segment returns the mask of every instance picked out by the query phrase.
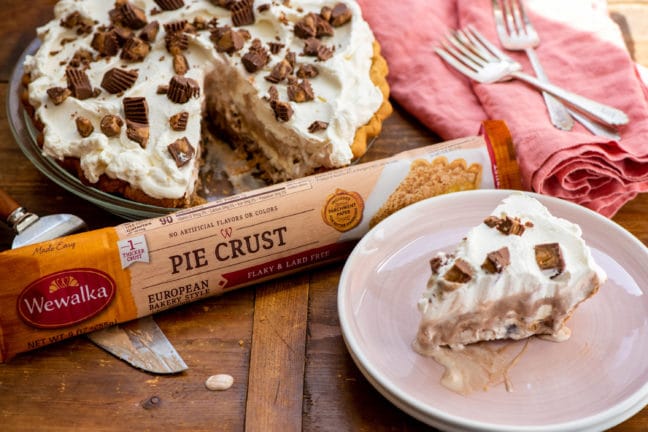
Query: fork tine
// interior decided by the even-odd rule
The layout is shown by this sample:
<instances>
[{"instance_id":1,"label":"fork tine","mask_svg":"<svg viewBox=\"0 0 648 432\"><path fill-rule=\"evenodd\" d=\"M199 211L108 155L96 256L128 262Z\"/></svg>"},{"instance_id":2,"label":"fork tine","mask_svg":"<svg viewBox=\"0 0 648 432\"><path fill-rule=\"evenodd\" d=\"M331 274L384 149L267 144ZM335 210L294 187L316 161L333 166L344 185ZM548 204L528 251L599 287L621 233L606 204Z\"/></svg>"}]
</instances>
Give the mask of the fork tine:
<instances>
[{"instance_id":1,"label":"fork tine","mask_svg":"<svg viewBox=\"0 0 648 432\"><path fill-rule=\"evenodd\" d=\"M519 23L520 22L516 22L515 16L513 12L512 0L502 0L503 4L504 11L504 15L509 33L512 35L517 36L520 28Z\"/></svg>"},{"instance_id":2,"label":"fork tine","mask_svg":"<svg viewBox=\"0 0 648 432\"><path fill-rule=\"evenodd\" d=\"M506 24L504 20L503 12L501 7L500 0L492 0L492 6L495 20L496 28L498 35L499 39L501 40L505 39L508 35L507 34L507 29Z\"/></svg>"},{"instance_id":3,"label":"fork tine","mask_svg":"<svg viewBox=\"0 0 648 432\"><path fill-rule=\"evenodd\" d=\"M517 8L516 8L519 15L519 19L523 26L524 30L528 35L533 37L537 37L537 34L529 19L524 6L524 2L521 0L516 0Z\"/></svg>"},{"instance_id":4,"label":"fork tine","mask_svg":"<svg viewBox=\"0 0 648 432\"><path fill-rule=\"evenodd\" d=\"M443 48L450 54L455 58L461 62L466 66L476 71L480 69L485 63L469 53L466 52L464 47L459 44L457 45L455 41L454 43L448 36L448 40L453 44L449 45L447 41L442 41Z\"/></svg>"},{"instance_id":5,"label":"fork tine","mask_svg":"<svg viewBox=\"0 0 648 432\"><path fill-rule=\"evenodd\" d=\"M470 46L470 42L467 40L461 40L466 38L460 30L452 34L446 36L449 42L455 47L469 59L473 62L473 65L477 68L484 66L488 63L488 56L484 56L484 53L481 53L472 46Z\"/></svg>"},{"instance_id":6,"label":"fork tine","mask_svg":"<svg viewBox=\"0 0 648 432\"><path fill-rule=\"evenodd\" d=\"M439 47L434 48L435 53L441 57L446 63L453 67L461 73L476 81L478 81L475 71L467 67L461 62L459 61L451 54L445 50Z\"/></svg>"},{"instance_id":7,"label":"fork tine","mask_svg":"<svg viewBox=\"0 0 648 432\"><path fill-rule=\"evenodd\" d=\"M499 60L513 62L513 60L505 54L498 48L478 32L473 26L469 24L466 28L467 31L465 32L468 38L476 45L481 46L481 48L487 51L490 51L492 57Z\"/></svg>"},{"instance_id":8,"label":"fork tine","mask_svg":"<svg viewBox=\"0 0 648 432\"><path fill-rule=\"evenodd\" d=\"M514 22L517 29L520 33L527 33L527 28L526 24L528 21L525 22L522 18L521 13L522 2L518 0L509 0L510 4L511 14Z\"/></svg>"}]
</instances>

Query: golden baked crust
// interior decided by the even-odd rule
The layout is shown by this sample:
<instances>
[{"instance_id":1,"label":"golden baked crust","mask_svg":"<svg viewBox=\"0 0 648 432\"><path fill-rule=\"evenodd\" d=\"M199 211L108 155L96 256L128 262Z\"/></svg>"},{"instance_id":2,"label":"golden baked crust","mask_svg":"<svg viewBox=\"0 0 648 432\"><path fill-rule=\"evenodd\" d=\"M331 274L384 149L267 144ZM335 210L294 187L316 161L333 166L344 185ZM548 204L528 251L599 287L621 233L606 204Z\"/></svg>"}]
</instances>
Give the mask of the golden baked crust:
<instances>
[{"instance_id":1,"label":"golden baked crust","mask_svg":"<svg viewBox=\"0 0 648 432\"><path fill-rule=\"evenodd\" d=\"M393 213L409 205L427 198L447 193L468 190L477 189L481 183L482 173L482 168L480 164L474 163L468 166L465 160L460 158L449 162L445 156L439 156L429 162L423 159L417 159L412 162L408 174L391 194L372 218L369 225L372 227Z\"/></svg>"},{"instance_id":2,"label":"golden baked crust","mask_svg":"<svg viewBox=\"0 0 648 432\"><path fill-rule=\"evenodd\" d=\"M373 47L374 54L372 61L372 66L370 70L370 76L373 83L380 89L383 96L383 102L368 123L357 129L351 148L355 159L359 158L366 153L368 145L372 139L380 134L383 121L394 111L389 100L390 90L387 80L388 70L388 66L386 60L382 57L380 44L374 40Z\"/></svg>"}]
</instances>

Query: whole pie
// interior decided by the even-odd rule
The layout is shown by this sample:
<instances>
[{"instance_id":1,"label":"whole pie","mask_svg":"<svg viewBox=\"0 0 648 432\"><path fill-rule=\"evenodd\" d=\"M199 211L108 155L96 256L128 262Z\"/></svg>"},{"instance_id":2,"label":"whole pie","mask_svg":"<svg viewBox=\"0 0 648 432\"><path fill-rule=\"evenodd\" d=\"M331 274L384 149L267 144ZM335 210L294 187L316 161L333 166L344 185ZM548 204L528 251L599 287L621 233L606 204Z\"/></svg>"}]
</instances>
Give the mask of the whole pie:
<instances>
[{"instance_id":1,"label":"whole pie","mask_svg":"<svg viewBox=\"0 0 648 432\"><path fill-rule=\"evenodd\" d=\"M171 207L190 206L196 197L198 173L210 130L234 148L258 170L266 182L277 182L347 165L366 151L367 141L379 133L383 119L391 112L386 81L387 68L371 31L355 1L187 0L60 0L55 7L55 19L37 30L42 46L25 61L26 102L41 134L42 151L73 171L87 184L142 202Z\"/></svg>"}]
</instances>

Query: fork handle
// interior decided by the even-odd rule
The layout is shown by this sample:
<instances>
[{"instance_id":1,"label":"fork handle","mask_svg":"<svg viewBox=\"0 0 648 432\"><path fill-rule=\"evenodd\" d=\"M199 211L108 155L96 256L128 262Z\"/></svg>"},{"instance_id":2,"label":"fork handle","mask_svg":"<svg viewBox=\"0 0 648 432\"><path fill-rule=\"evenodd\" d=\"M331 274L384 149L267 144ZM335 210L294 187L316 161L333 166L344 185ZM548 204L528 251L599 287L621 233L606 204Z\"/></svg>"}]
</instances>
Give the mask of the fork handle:
<instances>
[{"instance_id":1,"label":"fork handle","mask_svg":"<svg viewBox=\"0 0 648 432\"><path fill-rule=\"evenodd\" d=\"M544 91L542 93L551 122L555 127L561 130L569 131L573 128L574 122L567 109L560 101L550 94ZM533 48L524 49L538 79L544 82L550 82Z\"/></svg>"},{"instance_id":2,"label":"fork handle","mask_svg":"<svg viewBox=\"0 0 648 432\"><path fill-rule=\"evenodd\" d=\"M551 83L546 83L532 76L522 72L513 72L511 75L537 88L547 92L594 118L600 122L610 126L618 126L627 124L629 120L626 114L622 111L611 106L605 105L582 96L568 91Z\"/></svg>"}]
</instances>

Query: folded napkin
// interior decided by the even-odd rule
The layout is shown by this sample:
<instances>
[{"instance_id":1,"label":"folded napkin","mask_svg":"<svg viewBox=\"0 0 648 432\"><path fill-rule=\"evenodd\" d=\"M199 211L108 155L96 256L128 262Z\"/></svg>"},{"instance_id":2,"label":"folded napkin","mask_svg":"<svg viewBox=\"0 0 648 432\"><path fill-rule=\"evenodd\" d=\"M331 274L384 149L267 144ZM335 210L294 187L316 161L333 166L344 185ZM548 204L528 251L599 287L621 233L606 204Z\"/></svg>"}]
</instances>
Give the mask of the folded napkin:
<instances>
[{"instance_id":1,"label":"folded napkin","mask_svg":"<svg viewBox=\"0 0 648 432\"><path fill-rule=\"evenodd\" d=\"M539 193L560 197L581 204L610 217L624 204L641 192L648 191L648 93L626 48L620 30L609 16L605 0L530 0L525 2L527 12L542 41L536 51L551 81L571 91L623 110L630 117L630 123L620 129L622 139L618 142L592 135L578 123L570 133L558 130L551 125L541 93L519 81L491 84L474 83L449 67L432 51L446 32L471 24L490 40L499 45L490 0L359 0L365 17L372 27L390 67L391 93L396 102L445 140L474 134L483 119L505 119L513 137L525 187ZM533 73L525 53L505 51L522 64L526 72Z\"/></svg>"}]
</instances>

